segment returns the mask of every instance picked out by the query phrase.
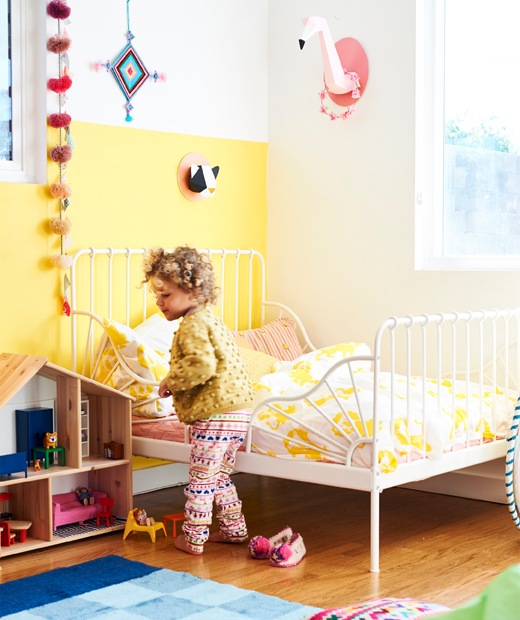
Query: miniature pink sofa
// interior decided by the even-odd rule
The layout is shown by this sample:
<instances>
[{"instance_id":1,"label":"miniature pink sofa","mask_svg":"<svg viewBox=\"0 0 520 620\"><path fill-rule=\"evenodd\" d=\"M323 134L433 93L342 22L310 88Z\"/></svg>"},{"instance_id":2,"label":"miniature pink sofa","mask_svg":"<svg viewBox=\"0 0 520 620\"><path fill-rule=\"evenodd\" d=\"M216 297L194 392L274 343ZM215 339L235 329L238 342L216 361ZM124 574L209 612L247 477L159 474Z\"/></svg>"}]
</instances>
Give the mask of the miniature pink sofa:
<instances>
[{"instance_id":1,"label":"miniature pink sofa","mask_svg":"<svg viewBox=\"0 0 520 620\"><path fill-rule=\"evenodd\" d=\"M94 504L84 505L80 502L75 492L57 494L52 496L53 531L59 526L79 522L96 517L102 507L98 500L108 497L106 493L96 491L92 491L90 496L94 497Z\"/></svg>"}]
</instances>

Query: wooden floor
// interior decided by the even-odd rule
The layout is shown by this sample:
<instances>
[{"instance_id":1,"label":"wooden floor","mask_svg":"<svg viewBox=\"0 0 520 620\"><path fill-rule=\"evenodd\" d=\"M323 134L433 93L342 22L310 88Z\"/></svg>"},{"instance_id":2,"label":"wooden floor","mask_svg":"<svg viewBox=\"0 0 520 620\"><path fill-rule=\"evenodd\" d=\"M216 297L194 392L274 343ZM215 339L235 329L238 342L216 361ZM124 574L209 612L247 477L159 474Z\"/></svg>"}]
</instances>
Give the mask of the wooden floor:
<instances>
[{"instance_id":1,"label":"wooden floor","mask_svg":"<svg viewBox=\"0 0 520 620\"><path fill-rule=\"evenodd\" d=\"M123 542L122 531L1 559L0 583L112 554L248 589L321 608L334 608L380 596L411 597L455 607L477 595L494 577L509 566L520 561L520 532L514 525L505 505L496 504L402 489L386 490L381 497L381 573L369 573L369 494L239 473L234 479L241 496L251 536L258 534L271 536L286 525L301 533L307 548L307 556L298 566L287 569L270 567L268 562L248 558L246 545L207 544L202 557L189 556L174 548L168 523L168 539L159 533L155 545L145 533L131 535ZM158 521L164 514L182 511L184 503L182 488L177 487L135 497L135 505L143 507Z\"/></svg>"}]
</instances>

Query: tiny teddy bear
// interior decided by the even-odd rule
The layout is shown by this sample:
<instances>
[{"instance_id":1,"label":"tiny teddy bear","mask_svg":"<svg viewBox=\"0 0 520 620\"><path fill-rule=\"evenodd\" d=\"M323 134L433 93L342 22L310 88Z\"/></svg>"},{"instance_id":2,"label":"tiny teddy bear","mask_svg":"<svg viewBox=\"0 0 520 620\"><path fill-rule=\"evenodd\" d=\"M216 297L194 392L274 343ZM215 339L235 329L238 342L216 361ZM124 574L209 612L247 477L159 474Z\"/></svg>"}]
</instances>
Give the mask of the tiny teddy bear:
<instances>
[{"instance_id":1,"label":"tiny teddy bear","mask_svg":"<svg viewBox=\"0 0 520 620\"><path fill-rule=\"evenodd\" d=\"M146 511L141 508L135 508L133 511L134 518L138 525L149 526L155 524L155 521L153 517L148 517Z\"/></svg>"},{"instance_id":2,"label":"tiny teddy bear","mask_svg":"<svg viewBox=\"0 0 520 620\"><path fill-rule=\"evenodd\" d=\"M82 504L86 506L89 505L94 504L95 498L91 494L90 490L85 487L79 487L76 492L78 499Z\"/></svg>"}]
</instances>

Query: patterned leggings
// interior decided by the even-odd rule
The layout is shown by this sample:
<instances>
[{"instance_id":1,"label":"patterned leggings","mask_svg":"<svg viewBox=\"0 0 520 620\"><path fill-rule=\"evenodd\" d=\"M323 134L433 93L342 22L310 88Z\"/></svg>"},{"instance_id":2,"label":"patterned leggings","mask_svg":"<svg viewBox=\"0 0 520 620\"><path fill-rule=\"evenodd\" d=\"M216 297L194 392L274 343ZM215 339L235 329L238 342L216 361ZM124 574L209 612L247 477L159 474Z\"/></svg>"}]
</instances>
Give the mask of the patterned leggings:
<instances>
[{"instance_id":1,"label":"patterned leggings","mask_svg":"<svg viewBox=\"0 0 520 620\"><path fill-rule=\"evenodd\" d=\"M195 421L191 428L191 448L189 472L189 483L184 492L187 499L185 506L185 521L183 527L187 546L196 552L200 552L209 535L209 526L212 522L213 500L217 508L216 516L220 523L220 533L223 538L232 541L241 542L247 539L247 529L242 510L242 504L238 497L235 486L230 477L235 465L236 453L246 436L250 419L250 410L243 410L215 415L211 419Z\"/></svg>"}]
</instances>

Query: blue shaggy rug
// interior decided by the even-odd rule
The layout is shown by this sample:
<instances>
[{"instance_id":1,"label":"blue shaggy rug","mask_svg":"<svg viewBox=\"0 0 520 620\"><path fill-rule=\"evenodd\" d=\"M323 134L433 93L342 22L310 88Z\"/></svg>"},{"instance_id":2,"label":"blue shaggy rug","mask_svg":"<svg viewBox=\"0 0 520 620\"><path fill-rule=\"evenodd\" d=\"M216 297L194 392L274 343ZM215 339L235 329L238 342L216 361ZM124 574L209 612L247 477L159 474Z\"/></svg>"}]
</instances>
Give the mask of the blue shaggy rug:
<instances>
[{"instance_id":1,"label":"blue shaggy rug","mask_svg":"<svg viewBox=\"0 0 520 620\"><path fill-rule=\"evenodd\" d=\"M286 601L278 598L199 578L186 573L158 568L112 555L103 558L0 585L0 617L14 620L29 620L65 618L79 619L96 617L114 620L128 620L137 618L177 620L305 620L320 609Z\"/></svg>"}]
</instances>

